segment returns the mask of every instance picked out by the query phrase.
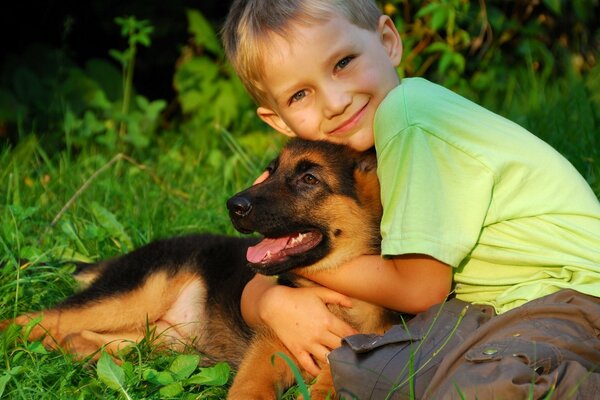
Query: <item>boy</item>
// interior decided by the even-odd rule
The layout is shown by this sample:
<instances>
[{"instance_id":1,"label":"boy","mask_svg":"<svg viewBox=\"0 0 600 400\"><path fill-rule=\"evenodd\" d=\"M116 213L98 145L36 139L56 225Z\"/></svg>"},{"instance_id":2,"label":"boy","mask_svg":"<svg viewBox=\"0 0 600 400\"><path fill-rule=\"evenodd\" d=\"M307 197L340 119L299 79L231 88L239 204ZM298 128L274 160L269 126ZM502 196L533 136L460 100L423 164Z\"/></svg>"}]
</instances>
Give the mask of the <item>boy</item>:
<instances>
[{"instance_id":1,"label":"boy","mask_svg":"<svg viewBox=\"0 0 600 400\"><path fill-rule=\"evenodd\" d=\"M444 302L452 291L462 308L463 301L493 308L499 321L509 311L538 298L544 305L567 302L573 306L552 323L564 327L563 315L580 314L575 324L593 355L578 353L578 376L600 362L600 318L600 302L596 297L600 292L600 203L585 181L563 157L524 129L424 79L399 79L395 71L402 57L402 42L391 18L381 14L373 0L239 0L234 2L222 33L228 57L257 104L257 115L281 134L346 144L360 151L376 145L383 209L382 230L382 256L363 256L334 271L309 276L324 288L297 289L275 286L271 279L259 275L246 286L241 305L243 316L250 325L269 324L306 370L315 375L319 372L314 360L326 361L331 350L339 348L343 338L354 333L351 327L334 317L325 306L329 303L351 306L348 295L406 313L424 316L408 323L412 330L424 317L430 326L438 314L430 307ZM372 353L387 351L384 346L378 350L346 339L344 347L333 352L330 359L338 390L347 390L359 398L385 396L385 391L397 390L399 381L366 383L366 374L349 380L342 371L348 360L348 346L369 356L356 356L351 364L369 370ZM461 387L462 393L478 395L480 399L517 393L489 382ZM429 370L427 377L436 381L435 368L442 360L439 347L434 361L416 365L414 371ZM457 320L472 316L477 333L493 323L470 312L458 312ZM383 363L404 366L413 355L397 350ZM441 391L448 382L427 388L423 378L417 386L417 397ZM461 381L462 366L457 364L454 382L472 382L476 371ZM589 373L581 387L600 384L597 374ZM446 363L463 357L444 353Z\"/></svg>"}]
</instances>

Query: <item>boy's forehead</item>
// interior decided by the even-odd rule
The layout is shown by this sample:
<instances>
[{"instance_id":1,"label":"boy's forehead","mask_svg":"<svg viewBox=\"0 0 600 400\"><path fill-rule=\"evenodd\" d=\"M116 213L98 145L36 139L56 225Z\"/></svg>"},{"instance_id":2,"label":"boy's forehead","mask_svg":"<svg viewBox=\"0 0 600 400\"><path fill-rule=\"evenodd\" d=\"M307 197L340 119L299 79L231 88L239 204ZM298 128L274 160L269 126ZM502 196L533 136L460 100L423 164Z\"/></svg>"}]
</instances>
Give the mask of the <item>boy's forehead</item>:
<instances>
[{"instance_id":1,"label":"boy's forehead","mask_svg":"<svg viewBox=\"0 0 600 400\"><path fill-rule=\"evenodd\" d=\"M331 15L319 20L291 20L281 29L277 31L268 31L264 32L257 45L265 50L264 55L264 59L268 61L279 54L280 57L291 54L295 48L299 48L304 49L318 47L319 49L323 46L317 46L324 42L331 46L341 42L355 31L363 29L353 23L343 16L339 15ZM336 33L332 37L331 33Z\"/></svg>"},{"instance_id":2,"label":"boy's forehead","mask_svg":"<svg viewBox=\"0 0 600 400\"><path fill-rule=\"evenodd\" d=\"M264 86L274 89L274 85L278 86L277 79L273 79L275 73L279 75L289 73L290 81L284 80L281 84L286 85L301 75L309 72L313 66L319 67L335 61L356 45L356 33L364 30L348 21L343 17L334 16L325 21L309 23L299 22L291 22L285 35L272 32L265 35L261 44L262 64Z\"/></svg>"}]
</instances>

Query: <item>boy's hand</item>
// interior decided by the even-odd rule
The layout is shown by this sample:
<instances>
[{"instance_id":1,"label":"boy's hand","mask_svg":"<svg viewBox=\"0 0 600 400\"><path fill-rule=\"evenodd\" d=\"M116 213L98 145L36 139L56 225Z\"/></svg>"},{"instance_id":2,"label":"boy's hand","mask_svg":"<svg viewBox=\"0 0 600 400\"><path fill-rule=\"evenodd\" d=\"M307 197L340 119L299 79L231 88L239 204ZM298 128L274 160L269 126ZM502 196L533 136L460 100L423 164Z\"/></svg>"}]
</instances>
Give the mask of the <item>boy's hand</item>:
<instances>
[{"instance_id":1,"label":"boy's hand","mask_svg":"<svg viewBox=\"0 0 600 400\"><path fill-rule=\"evenodd\" d=\"M352 307L351 301L348 297L324 287L296 288L281 286L274 286L264 293L258 306L260 316L264 323L271 328L307 372L314 376L318 375L320 371L314 359L327 364L327 356L330 351L340 346L342 338L357 333L353 328L344 321L338 318L327 308L326 304L336 304L346 307Z\"/></svg>"}]
</instances>

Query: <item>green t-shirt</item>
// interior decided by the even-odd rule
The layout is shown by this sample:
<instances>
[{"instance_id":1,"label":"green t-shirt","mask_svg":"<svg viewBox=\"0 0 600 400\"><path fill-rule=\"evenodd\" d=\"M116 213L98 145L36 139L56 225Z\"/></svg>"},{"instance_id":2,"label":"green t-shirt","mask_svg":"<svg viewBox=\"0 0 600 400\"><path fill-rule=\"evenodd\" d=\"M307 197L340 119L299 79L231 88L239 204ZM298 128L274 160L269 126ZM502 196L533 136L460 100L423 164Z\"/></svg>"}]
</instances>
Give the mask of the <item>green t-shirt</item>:
<instances>
[{"instance_id":1,"label":"green t-shirt","mask_svg":"<svg viewBox=\"0 0 600 400\"><path fill-rule=\"evenodd\" d=\"M454 268L453 278L457 297L468 302L492 305L501 313L536 298L567 288L600 297L600 203L585 180L568 161L550 146L520 126L440 86L419 78L405 79L385 97L376 114L374 128L384 213L382 220L382 254L387 256L414 253L430 255Z\"/></svg>"}]
</instances>

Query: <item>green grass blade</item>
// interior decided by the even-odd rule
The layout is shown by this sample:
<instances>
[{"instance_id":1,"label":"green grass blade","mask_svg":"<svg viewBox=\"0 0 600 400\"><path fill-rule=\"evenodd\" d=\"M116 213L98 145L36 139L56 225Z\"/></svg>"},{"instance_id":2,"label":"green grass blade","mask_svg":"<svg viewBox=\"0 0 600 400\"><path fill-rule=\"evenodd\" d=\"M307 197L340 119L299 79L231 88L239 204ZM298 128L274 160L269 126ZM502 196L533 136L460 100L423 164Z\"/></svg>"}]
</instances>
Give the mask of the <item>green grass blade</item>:
<instances>
[{"instance_id":1,"label":"green grass blade","mask_svg":"<svg viewBox=\"0 0 600 400\"><path fill-rule=\"evenodd\" d=\"M285 353L281 352L276 352L272 359L272 363L274 363L274 358L279 357L283 359L292 371L296 380L299 390L305 400L310 400L310 394L307 386L303 379L298 367Z\"/></svg>"}]
</instances>

